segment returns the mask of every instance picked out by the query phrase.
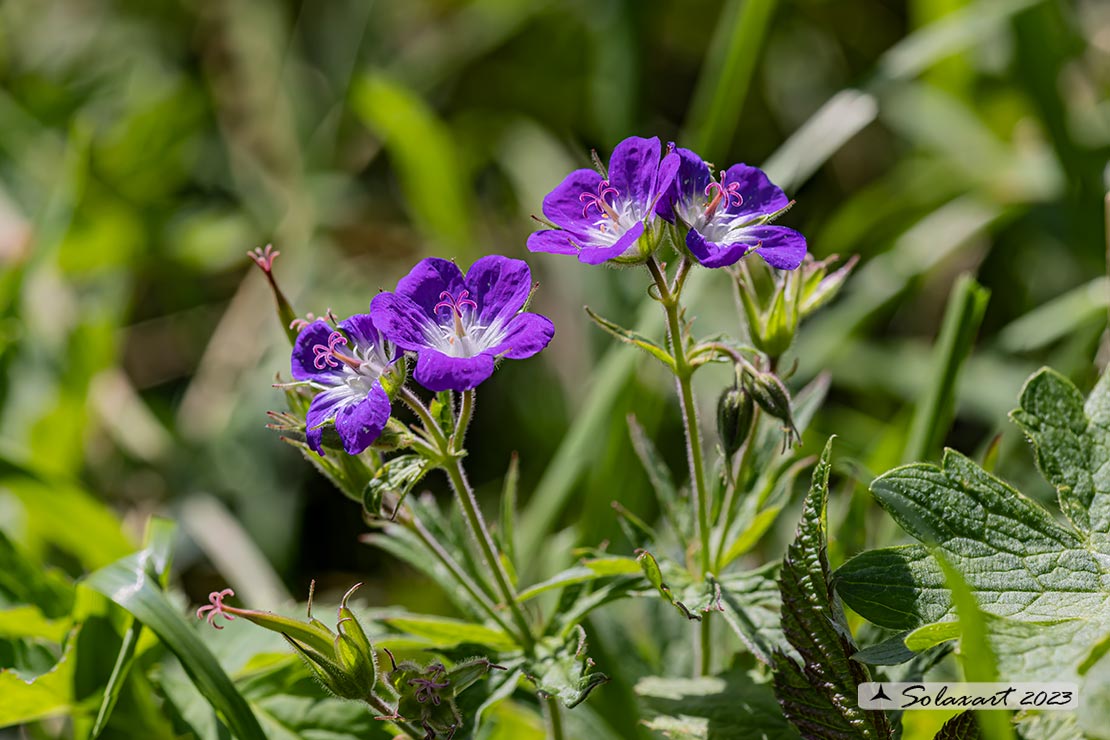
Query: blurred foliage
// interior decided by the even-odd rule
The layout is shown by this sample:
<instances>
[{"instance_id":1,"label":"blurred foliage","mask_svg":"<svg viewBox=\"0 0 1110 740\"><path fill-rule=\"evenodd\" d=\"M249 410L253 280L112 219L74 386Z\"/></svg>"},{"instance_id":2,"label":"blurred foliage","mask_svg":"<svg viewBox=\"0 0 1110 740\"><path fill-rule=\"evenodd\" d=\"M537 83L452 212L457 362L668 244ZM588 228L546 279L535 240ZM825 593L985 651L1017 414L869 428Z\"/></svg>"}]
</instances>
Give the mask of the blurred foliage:
<instances>
[{"instance_id":1,"label":"blurred foliage","mask_svg":"<svg viewBox=\"0 0 1110 740\"><path fill-rule=\"evenodd\" d=\"M862 262L838 302L801 330L796 383L831 370L831 393L806 439L811 447L835 430L843 481L830 502L830 557L835 565L860 549L893 544L894 531L864 491L872 476L903 461L918 402L935 393L932 348L955 276L970 272L990 294L978 338L951 390L954 425L944 441L971 455L1002 433L995 471L1035 496L1047 495L1005 416L1029 371L1047 362L1089 389L1101 361L1108 303L1102 202L1110 147L1110 6L1098 0L798 0L519 2L512 0L293 3L262 0L8 0L0 5L0 526L3 558L40 574L0 584L0 608L38 603L46 632L58 645L58 584L114 561L137 544L149 513L178 520L184 533L172 571L194 601L226 582L251 606L270 608L317 579L322 593L365 578L372 603L451 614L453 608L396 560L359 543L363 528L345 501L264 428L266 410L282 404L274 373L288 374L287 346L261 275L252 273L244 252L271 240L283 253L276 272L300 312L356 312L422 255L457 257L464 264L491 250L519 257L542 197L591 146L606 151L628 134L659 135L704 150L716 163L761 162L798 202L786 221L806 234L816 256L860 254ZM572 546L624 541L611 500L647 520L657 515L624 422L631 410L674 470L682 469L680 417L665 375L594 330L579 306L634 326L646 285L619 272L582 269L571 260L529 260L542 283L535 308L554 318L559 334L542 358L505 367L481 390L469 467L480 492L495 496L512 452L520 455L518 539L533 583L570 565ZM680 672L684 658L661 653L651 636L683 630L671 613L636 602L593 620L590 642L614 682L601 690L612 707L631 706L633 686L645 676ZM740 324L727 286L701 282L694 308L703 323L736 333ZM646 737L632 710L601 718L586 705L571 716L590 737ZM0 631L0 657L31 672L47 658L26 639ZM745 557L755 564L780 557L796 517L791 514ZM157 679L182 713L194 699L174 663ZM727 377L707 371L698 383L705 422ZM154 717L133 686L119 700L124 717ZM537 718L504 704L504 737ZM926 736L934 719L910 717L906 737Z\"/></svg>"}]
</instances>

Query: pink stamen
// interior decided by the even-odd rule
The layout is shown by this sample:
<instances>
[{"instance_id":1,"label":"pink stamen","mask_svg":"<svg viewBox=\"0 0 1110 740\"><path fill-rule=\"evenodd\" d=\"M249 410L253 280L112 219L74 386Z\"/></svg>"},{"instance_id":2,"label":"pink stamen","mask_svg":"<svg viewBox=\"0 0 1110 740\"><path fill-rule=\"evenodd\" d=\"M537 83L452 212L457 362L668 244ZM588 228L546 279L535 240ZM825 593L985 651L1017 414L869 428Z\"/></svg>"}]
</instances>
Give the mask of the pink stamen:
<instances>
[{"instance_id":1,"label":"pink stamen","mask_svg":"<svg viewBox=\"0 0 1110 740\"><path fill-rule=\"evenodd\" d=\"M214 591L209 594L209 598L210 604L202 606L196 610L196 617L199 619L205 619L213 627L221 631L224 627L214 622L215 617L219 615L224 617L230 621L235 619L234 615L227 612L222 600L229 596L234 596L234 591L229 588L219 591Z\"/></svg>"},{"instance_id":2,"label":"pink stamen","mask_svg":"<svg viewBox=\"0 0 1110 740\"><path fill-rule=\"evenodd\" d=\"M274 250L272 244L267 244L265 248L257 248L246 253L265 273L270 274L272 270L274 259L281 254L279 251Z\"/></svg>"},{"instance_id":3,"label":"pink stamen","mask_svg":"<svg viewBox=\"0 0 1110 740\"><path fill-rule=\"evenodd\" d=\"M327 367L339 367L340 361L337 357L336 349L337 345L345 345L348 343L346 338L338 331L334 331L329 336L327 345L321 344L314 345L312 349L315 354L314 365L318 370L323 370Z\"/></svg>"},{"instance_id":4,"label":"pink stamen","mask_svg":"<svg viewBox=\"0 0 1110 740\"><path fill-rule=\"evenodd\" d=\"M610 203L606 202L606 198L610 196L616 197L620 195L619 190L612 186L607 178L599 183L597 193L593 193L586 191L582 192L579 197L580 201L585 204L582 211L582 216L586 217L590 208L593 207L597 208L599 214L605 217L614 218L614 212Z\"/></svg>"},{"instance_id":5,"label":"pink stamen","mask_svg":"<svg viewBox=\"0 0 1110 740\"><path fill-rule=\"evenodd\" d=\"M738 182L732 182L725 186L721 183L712 180L705 188L704 193L708 198L714 192L707 209L714 209L721 199L726 199L726 205L740 206L743 202L743 197L739 191L740 185Z\"/></svg>"},{"instance_id":6,"label":"pink stamen","mask_svg":"<svg viewBox=\"0 0 1110 740\"><path fill-rule=\"evenodd\" d=\"M463 308L469 306L477 311L478 305L474 300L470 299L468 290L462 290L457 299L448 291L442 291L439 297L442 300L433 307L433 312L436 313L442 308L446 308L453 312L456 316L461 317Z\"/></svg>"}]
</instances>

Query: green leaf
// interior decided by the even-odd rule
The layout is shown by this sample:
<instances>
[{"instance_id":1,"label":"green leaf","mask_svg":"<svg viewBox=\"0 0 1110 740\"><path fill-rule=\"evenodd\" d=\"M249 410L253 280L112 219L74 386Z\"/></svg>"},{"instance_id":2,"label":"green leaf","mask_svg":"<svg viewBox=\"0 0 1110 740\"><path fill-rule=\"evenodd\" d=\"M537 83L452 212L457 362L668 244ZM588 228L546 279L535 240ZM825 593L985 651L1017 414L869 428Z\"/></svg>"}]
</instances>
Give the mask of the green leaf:
<instances>
[{"instance_id":1,"label":"green leaf","mask_svg":"<svg viewBox=\"0 0 1110 740\"><path fill-rule=\"evenodd\" d=\"M391 512L400 506L405 498L433 466L431 462L422 456L413 454L407 454L394 457L385 462L374 474L365 487L362 500L365 510L373 516L379 516L382 508L383 498L387 493L397 493L397 503L391 503Z\"/></svg>"},{"instance_id":2,"label":"green leaf","mask_svg":"<svg viewBox=\"0 0 1110 740\"><path fill-rule=\"evenodd\" d=\"M979 608L975 596L959 572L955 569L938 552L935 556L943 571L952 595L958 618L961 656L965 679L970 682L980 682L991 683L999 680L996 658L989 644L987 620ZM978 711L975 715L983 736L989 740L1013 740L1013 732L1010 725L1010 713L998 711Z\"/></svg>"},{"instance_id":3,"label":"green leaf","mask_svg":"<svg viewBox=\"0 0 1110 740\"><path fill-rule=\"evenodd\" d=\"M526 601L550 590L609 577L641 573L641 567L636 559L618 556L585 560L579 565L566 570L540 583L533 585L518 594L519 601Z\"/></svg>"},{"instance_id":4,"label":"green leaf","mask_svg":"<svg viewBox=\"0 0 1110 740\"><path fill-rule=\"evenodd\" d=\"M133 546L123 532L118 519L107 507L88 492L62 478L39 473L8 456L0 454L0 479L5 489L15 495L27 512L29 528L36 538L52 544L77 558L84 567L93 569L109 563L133 550Z\"/></svg>"},{"instance_id":5,"label":"green leaf","mask_svg":"<svg viewBox=\"0 0 1110 740\"><path fill-rule=\"evenodd\" d=\"M756 570L740 573L732 573L720 579L722 615L728 625L758 660L768 665L772 664L775 651L788 651L790 647L781 629L781 597L777 580L779 563L771 563Z\"/></svg>"},{"instance_id":6,"label":"green leaf","mask_svg":"<svg viewBox=\"0 0 1110 740\"><path fill-rule=\"evenodd\" d=\"M443 617L413 614L386 616L377 621L388 625L399 632L418 638L432 647L440 649L455 647L465 643L485 646L496 651L510 651L516 648L516 642L501 630L479 624Z\"/></svg>"},{"instance_id":7,"label":"green leaf","mask_svg":"<svg viewBox=\"0 0 1110 740\"><path fill-rule=\"evenodd\" d=\"M104 690L100 705L88 735L89 738L96 738L102 733L118 701L120 693L132 666L142 629L142 623L129 616L129 623L124 633L122 643L115 663ZM175 527L172 522L156 517L149 519L145 536L145 547L140 559L148 563L163 588L167 585L172 554L172 549Z\"/></svg>"},{"instance_id":8,"label":"green leaf","mask_svg":"<svg viewBox=\"0 0 1110 740\"><path fill-rule=\"evenodd\" d=\"M622 342L635 346L649 353L674 372L675 366L674 360L668 352L651 340L639 333L620 326L602 317L586 306L585 310L588 316L604 330Z\"/></svg>"},{"instance_id":9,"label":"green leaf","mask_svg":"<svg viewBox=\"0 0 1110 740\"><path fill-rule=\"evenodd\" d=\"M74 678L76 659L77 630L71 635L62 657L50 671L39 676L26 680L12 670L0 670L0 727L23 724L37 720L68 714L74 709Z\"/></svg>"},{"instance_id":10,"label":"green leaf","mask_svg":"<svg viewBox=\"0 0 1110 740\"><path fill-rule=\"evenodd\" d=\"M1067 379L1051 369L1044 368L1029 379L1021 393L1020 408L1011 413L1011 417L1032 441L1038 466L1046 479L1056 487L1061 508L1080 534L1089 540L1097 552L1110 555L1110 468L1107 464L1110 460L1110 373L1105 373L1085 403L1079 390Z\"/></svg>"},{"instance_id":11,"label":"green leaf","mask_svg":"<svg viewBox=\"0 0 1110 740\"><path fill-rule=\"evenodd\" d=\"M568 709L576 706L585 700L594 688L609 681L609 677L598 671L592 671L593 662L588 656L585 630L578 625L566 638L545 638L537 644L535 656L528 661L524 668L525 676L533 683L540 694L555 697Z\"/></svg>"},{"instance_id":12,"label":"green leaf","mask_svg":"<svg viewBox=\"0 0 1110 740\"><path fill-rule=\"evenodd\" d=\"M756 681L748 671L734 669L722 675L689 679L654 677L642 678L635 687L650 716L646 723L649 728L675 740L747 740L752 737L761 740L794 740L800 737L792 725L785 719L769 684Z\"/></svg>"},{"instance_id":13,"label":"green leaf","mask_svg":"<svg viewBox=\"0 0 1110 740\"><path fill-rule=\"evenodd\" d=\"M655 491L662 510L667 516L673 528L677 531L682 531L682 523L678 520L677 513L680 509L678 490L670 470L663 460L653 442L632 413L627 418L632 445L637 456L642 464L650 482Z\"/></svg>"},{"instance_id":14,"label":"green leaf","mask_svg":"<svg viewBox=\"0 0 1110 740\"><path fill-rule=\"evenodd\" d=\"M904 461L922 460L930 457L941 444L951 424L955 408L956 385L964 362L973 349L974 341L985 312L990 292L981 286L969 275L963 273L954 285L950 294L943 324L934 349L932 381L916 407L903 458Z\"/></svg>"},{"instance_id":15,"label":"green leaf","mask_svg":"<svg viewBox=\"0 0 1110 740\"><path fill-rule=\"evenodd\" d=\"M933 547L964 576L980 608L987 613L991 647L997 656L1001 675L1012 681L1064 680L1073 675L1093 644L1110 631L1110 598L1100 554L1092 549L1095 543L1058 524L1048 511L958 453L947 451L940 466L918 464L897 468L874 480L871 490L879 502L908 533ZM845 563L836 574L837 589L848 605L870 621L892 629L910 629L954 619L955 610L944 572L923 546L910 546L866 552ZM917 648L953 637L952 626L935 625L911 634L906 641Z\"/></svg>"},{"instance_id":16,"label":"green leaf","mask_svg":"<svg viewBox=\"0 0 1110 740\"><path fill-rule=\"evenodd\" d=\"M197 688L240 740L265 740L265 735L251 709L195 631L160 589L149 571L152 553L144 551L124 558L95 572L88 577L86 584L121 606L158 636L159 640L178 658Z\"/></svg>"},{"instance_id":17,"label":"green leaf","mask_svg":"<svg viewBox=\"0 0 1110 740\"><path fill-rule=\"evenodd\" d=\"M849 657L856 651L841 608L829 585L829 568L826 556L826 511L832 442L830 438L814 471L810 491L806 499L797 533L785 556L780 576L783 633L801 657L801 664L781 651L774 655L774 689L785 715L804 735L826 739L863 739L886 740L894 736L885 712L860 709L857 704L858 685L871 680L867 668Z\"/></svg>"},{"instance_id":18,"label":"green leaf","mask_svg":"<svg viewBox=\"0 0 1110 740\"><path fill-rule=\"evenodd\" d=\"M934 737L934 740L979 740L980 736L974 713L970 711L965 711L947 720Z\"/></svg>"},{"instance_id":19,"label":"green leaf","mask_svg":"<svg viewBox=\"0 0 1110 740\"><path fill-rule=\"evenodd\" d=\"M514 524L517 513L517 496L519 484L519 456L514 452L511 458L502 489L501 500L501 514L499 535L501 550L510 565L516 561L516 548Z\"/></svg>"}]
</instances>

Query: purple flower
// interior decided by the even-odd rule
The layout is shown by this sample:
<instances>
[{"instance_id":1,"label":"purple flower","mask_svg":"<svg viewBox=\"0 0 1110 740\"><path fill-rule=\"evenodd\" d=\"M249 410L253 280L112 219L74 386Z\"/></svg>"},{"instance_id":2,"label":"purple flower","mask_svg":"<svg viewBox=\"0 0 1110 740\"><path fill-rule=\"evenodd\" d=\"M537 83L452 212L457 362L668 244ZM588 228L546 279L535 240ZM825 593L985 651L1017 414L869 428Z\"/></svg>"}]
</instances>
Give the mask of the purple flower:
<instances>
[{"instance_id":1,"label":"purple flower","mask_svg":"<svg viewBox=\"0 0 1110 740\"><path fill-rule=\"evenodd\" d=\"M543 214L558 228L536 232L529 236L527 246L530 251L577 255L581 263L598 264L608 261L639 262L652 252L657 241L650 231L658 198L670 188L679 164L678 157L671 151L660 161L661 145L658 138L630 137L618 144L610 159L607 180L594 170L582 169L570 173L543 201ZM641 241L645 231L649 231L647 239Z\"/></svg>"},{"instance_id":2,"label":"purple flower","mask_svg":"<svg viewBox=\"0 0 1110 740\"><path fill-rule=\"evenodd\" d=\"M422 260L399 282L395 292L378 294L372 301L371 312L382 333L399 347L417 352L416 381L432 391L472 389L491 376L497 358L523 359L539 353L555 335L552 322L544 316L522 311L532 290L530 269L523 261L492 254L475 262L465 277L455 263L444 259L430 258Z\"/></svg>"},{"instance_id":3,"label":"purple flower","mask_svg":"<svg viewBox=\"0 0 1110 740\"><path fill-rule=\"evenodd\" d=\"M355 315L339 323L336 330L323 320L313 321L300 331L294 345L291 362L292 377L323 390L313 398L306 416L306 436L309 447L322 456L323 426L332 421L347 453L353 455L361 453L379 437L390 416L390 399L380 383L382 373L396 358L399 351L380 334L370 315Z\"/></svg>"},{"instance_id":4,"label":"purple flower","mask_svg":"<svg viewBox=\"0 0 1110 740\"><path fill-rule=\"evenodd\" d=\"M799 266L806 252L806 239L796 230L768 224L792 204L781 189L774 185L760 169L744 164L736 164L724 171L719 181L713 178L708 165L694 152L681 148L675 150L682 163L669 191L660 201L657 208L659 214L671 222L676 215L689 229L686 238L686 246L701 265L712 268L730 265L753 251L774 268L793 270Z\"/></svg>"}]
</instances>

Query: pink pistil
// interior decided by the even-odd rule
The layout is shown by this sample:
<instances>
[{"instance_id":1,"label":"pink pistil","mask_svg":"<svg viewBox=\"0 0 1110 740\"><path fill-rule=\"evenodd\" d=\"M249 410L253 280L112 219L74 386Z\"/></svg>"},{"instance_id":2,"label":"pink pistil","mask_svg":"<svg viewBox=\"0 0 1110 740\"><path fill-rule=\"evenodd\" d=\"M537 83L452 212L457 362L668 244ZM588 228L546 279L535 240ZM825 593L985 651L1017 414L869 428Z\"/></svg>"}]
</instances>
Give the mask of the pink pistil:
<instances>
[{"instance_id":1,"label":"pink pistil","mask_svg":"<svg viewBox=\"0 0 1110 740\"><path fill-rule=\"evenodd\" d=\"M272 244L268 244L263 248L257 248L246 253L265 273L270 274L272 270L274 259L281 254L279 251L274 250Z\"/></svg>"},{"instance_id":2,"label":"pink pistil","mask_svg":"<svg viewBox=\"0 0 1110 740\"><path fill-rule=\"evenodd\" d=\"M229 588L219 591L214 591L209 594L209 598L210 604L202 606L195 612L198 619L206 619L207 623L217 629L223 629L223 626L215 623L214 620L217 615L223 616L229 621L235 619L234 615L226 611L227 607L223 604L223 599L229 596L234 596L234 591Z\"/></svg>"},{"instance_id":3,"label":"pink pistil","mask_svg":"<svg viewBox=\"0 0 1110 740\"><path fill-rule=\"evenodd\" d=\"M349 342L340 332L334 331L329 336L327 345L321 344L314 345L312 349L315 354L314 365L318 370L323 370L327 367L338 367L341 361L347 361L347 357L336 352L337 345L345 345Z\"/></svg>"},{"instance_id":4,"label":"pink pistil","mask_svg":"<svg viewBox=\"0 0 1110 740\"><path fill-rule=\"evenodd\" d=\"M591 207L597 208L599 214L615 221L618 220L617 216L610 203L605 200L610 196L619 196L619 191L610 184L609 180L603 180L599 183L597 193L585 191L580 194L579 199L585 204L582 211L582 216L586 217Z\"/></svg>"}]
</instances>

